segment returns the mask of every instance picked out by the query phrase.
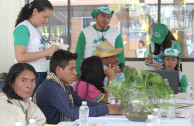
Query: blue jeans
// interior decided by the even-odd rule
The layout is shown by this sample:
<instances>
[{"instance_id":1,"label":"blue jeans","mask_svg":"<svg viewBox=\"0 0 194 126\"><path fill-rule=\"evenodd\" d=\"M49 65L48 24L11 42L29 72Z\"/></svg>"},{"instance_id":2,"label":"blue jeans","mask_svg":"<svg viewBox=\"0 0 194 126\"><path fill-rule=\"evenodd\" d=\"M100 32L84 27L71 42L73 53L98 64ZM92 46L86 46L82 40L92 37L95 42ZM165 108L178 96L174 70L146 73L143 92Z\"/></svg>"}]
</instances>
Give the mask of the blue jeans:
<instances>
[{"instance_id":1,"label":"blue jeans","mask_svg":"<svg viewBox=\"0 0 194 126\"><path fill-rule=\"evenodd\" d=\"M43 81L46 79L47 73L48 72L37 72L37 77L36 86L33 92L32 97L33 99L34 94Z\"/></svg>"}]
</instances>

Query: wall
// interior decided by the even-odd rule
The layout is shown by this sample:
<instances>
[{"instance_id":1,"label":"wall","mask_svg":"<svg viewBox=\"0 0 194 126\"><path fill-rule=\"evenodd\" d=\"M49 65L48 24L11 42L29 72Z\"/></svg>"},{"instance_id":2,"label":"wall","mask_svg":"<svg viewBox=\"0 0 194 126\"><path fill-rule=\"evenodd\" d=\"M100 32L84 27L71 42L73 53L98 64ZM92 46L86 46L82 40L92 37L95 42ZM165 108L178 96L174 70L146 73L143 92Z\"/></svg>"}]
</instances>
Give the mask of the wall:
<instances>
[{"instance_id":1,"label":"wall","mask_svg":"<svg viewBox=\"0 0 194 126\"><path fill-rule=\"evenodd\" d=\"M194 63L192 62L182 62L183 73L185 73L188 81L190 81L193 85L194 88ZM140 70L145 70L149 69L145 64L143 61L126 61L126 65L128 65L132 67L135 67L139 73Z\"/></svg>"},{"instance_id":2,"label":"wall","mask_svg":"<svg viewBox=\"0 0 194 126\"><path fill-rule=\"evenodd\" d=\"M14 57L13 38L13 32L16 18L21 8L24 4L24 0L0 0L0 10L1 14L0 33L0 73L4 72L8 72L10 66L14 64ZM194 84L194 71L193 62L183 62L183 71L186 75L188 79L188 80ZM143 61L127 61L126 64L130 66L136 67L138 71L142 70L143 69L147 69Z\"/></svg>"},{"instance_id":3,"label":"wall","mask_svg":"<svg viewBox=\"0 0 194 126\"><path fill-rule=\"evenodd\" d=\"M13 32L16 19L19 12L21 8L24 4L24 0L0 0L0 10L1 14L0 33L0 69L0 73L5 72L6 72L9 70L10 66L14 64L14 54L13 37Z\"/></svg>"}]
</instances>

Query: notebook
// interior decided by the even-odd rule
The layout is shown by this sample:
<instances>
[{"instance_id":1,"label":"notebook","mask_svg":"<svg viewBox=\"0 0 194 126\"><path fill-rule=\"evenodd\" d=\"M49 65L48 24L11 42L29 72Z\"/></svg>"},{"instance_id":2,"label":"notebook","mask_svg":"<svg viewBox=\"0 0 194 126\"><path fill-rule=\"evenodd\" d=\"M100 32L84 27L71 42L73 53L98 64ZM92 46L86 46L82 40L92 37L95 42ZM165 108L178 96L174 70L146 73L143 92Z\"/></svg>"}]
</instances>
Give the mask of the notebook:
<instances>
[{"instance_id":1,"label":"notebook","mask_svg":"<svg viewBox=\"0 0 194 126\"><path fill-rule=\"evenodd\" d=\"M174 92L174 94L178 94L178 88L180 84L179 77L179 71L175 70L170 71L168 70L146 70L148 71L157 73L164 79L168 79L169 85L172 89Z\"/></svg>"}]
</instances>

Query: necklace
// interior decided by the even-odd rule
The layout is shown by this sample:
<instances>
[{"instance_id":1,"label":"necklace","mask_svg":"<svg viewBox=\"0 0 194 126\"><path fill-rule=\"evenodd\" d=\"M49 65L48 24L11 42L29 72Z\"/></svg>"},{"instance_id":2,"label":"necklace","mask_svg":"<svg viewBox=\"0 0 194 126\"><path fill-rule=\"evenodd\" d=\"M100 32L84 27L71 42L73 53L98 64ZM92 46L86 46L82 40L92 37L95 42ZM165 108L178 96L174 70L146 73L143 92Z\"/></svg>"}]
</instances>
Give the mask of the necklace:
<instances>
[{"instance_id":1,"label":"necklace","mask_svg":"<svg viewBox=\"0 0 194 126\"><path fill-rule=\"evenodd\" d=\"M38 26L37 29L32 23L30 20L26 20L30 23L31 23L31 24L36 30L41 37L43 39L44 43L48 43L51 44L51 42L50 42L43 37L41 32Z\"/></svg>"},{"instance_id":2,"label":"necklace","mask_svg":"<svg viewBox=\"0 0 194 126\"><path fill-rule=\"evenodd\" d=\"M52 44L50 42L43 37L41 32L39 28L35 28L36 30L39 34L45 43L47 43Z\"/></svg>"},{"instance_id":3,"label":"necklace","mask_svg":"<svg viewBox=\"0 0 194 126\"><path fill-rule=\"evenodd\" d=\"M104 41L105 41L105 38L104 38L106 34L106 31L105 31L103 36L103 29L102 32L102 37L100 39L100 37L97 30L96 30L99 40L103 39L101 40Z\"/></svg>"}]
</instances>

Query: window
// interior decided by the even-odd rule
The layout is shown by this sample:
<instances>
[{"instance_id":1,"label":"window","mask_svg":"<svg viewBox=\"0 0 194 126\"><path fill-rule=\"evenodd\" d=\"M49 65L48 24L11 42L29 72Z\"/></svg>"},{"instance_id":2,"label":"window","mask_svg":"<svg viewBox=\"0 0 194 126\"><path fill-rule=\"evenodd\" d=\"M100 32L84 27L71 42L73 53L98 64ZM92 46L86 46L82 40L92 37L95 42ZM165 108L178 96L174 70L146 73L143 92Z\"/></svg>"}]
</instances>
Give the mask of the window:
<instances>
[{"instance_id":1,"label":"window","mask_svg":"<svg viewBox=\"0 0 194 126\"><path fill-rule=\"evenodd\" d=\"M135 58L136 56L134 52L138 46L140 40L144 41L146 50L148 50L148 46L150 43L152 32L150 27L152 23L158 23L158 17L160 17L160 23L166 24L171 32L172 32L180 44L183 58L190 58L194 57L194 5L194 1L176 0L161 0L160 9L160 15L158 15L158 0L105 0L107 1L99 0L71 0L71 21L71 28L70 32L71 38L71 51L74 52L75 50L78 37L82 29L86 27L95 23L95 19L91 18L91 13L94 9L100 5L109 5L115 12L113 16L111 21L110 26L116 29L121 33L123 40L125 56L127 58ZM54 41L59 37L63 38L65 43L68 43L67 36L68 25L67 12L67 0L62 1L58 0L50 0L54 6L54 12L52 17L48 24L42 28L43 33L51 40Z\"/></svg>"}]
</instances>

